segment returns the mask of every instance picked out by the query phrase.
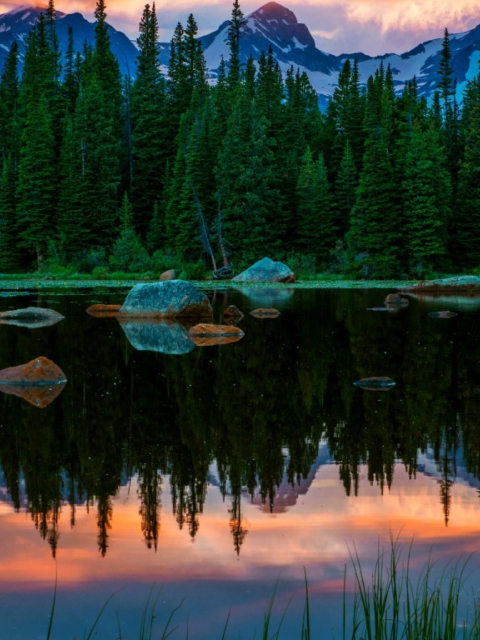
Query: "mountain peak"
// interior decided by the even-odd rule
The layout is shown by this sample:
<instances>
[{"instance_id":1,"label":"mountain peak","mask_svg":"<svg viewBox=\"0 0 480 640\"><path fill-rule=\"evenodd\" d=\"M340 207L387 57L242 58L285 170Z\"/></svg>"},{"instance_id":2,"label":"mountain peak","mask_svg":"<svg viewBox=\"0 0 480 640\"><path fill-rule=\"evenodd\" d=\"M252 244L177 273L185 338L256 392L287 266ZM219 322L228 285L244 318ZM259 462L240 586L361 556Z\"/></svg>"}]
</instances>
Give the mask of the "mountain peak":
<instances>
[{"instance_id":1,"label":"mountain peak","mask_svg":"<svg viewBox=\"0 0 480 640\"><path fill-rule=\"evenodd\" d=\"M294 25L298 23L297 19L294 13L290 10L276 2L272 2L267 3L251 14L251 17L259 20L271 22L274 21L288 25Z\"/></svg>"}]
</instances>

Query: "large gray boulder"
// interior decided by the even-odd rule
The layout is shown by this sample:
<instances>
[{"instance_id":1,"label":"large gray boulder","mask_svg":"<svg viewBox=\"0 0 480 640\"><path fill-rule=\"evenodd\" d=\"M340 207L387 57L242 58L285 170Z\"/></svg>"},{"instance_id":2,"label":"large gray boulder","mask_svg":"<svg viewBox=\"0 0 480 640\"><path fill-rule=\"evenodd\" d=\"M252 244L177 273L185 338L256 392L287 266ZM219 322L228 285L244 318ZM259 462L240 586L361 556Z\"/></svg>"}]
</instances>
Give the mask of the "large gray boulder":
<instances>
[{"instance_id":1,"label":"large gray boulder","mask_svg":"<svg viewBox=\"0 0 480 640\"><path fill-rule=\"evenodd\" d=\"M160 282L148 283L135 285L128 295L123 305L119 311L119 316L153 317L174 319L175 318L213 318L213 309L207 296L196 289L191 283L181 280L170 280Z\"/></svg>"},{"instance_id":2,"label":"large gray boulder","mask_svg":"<svg viewBox=\"0 0 480 640\"><path fill-rule=\"evenodd\" d=\"M274 261L269 258L264 258L253 265L243 272L233 278L233 281L242 282L275 282L284 283L295 282L295 275L287 265L283 263Z\"/></svg>"}]
</instances>

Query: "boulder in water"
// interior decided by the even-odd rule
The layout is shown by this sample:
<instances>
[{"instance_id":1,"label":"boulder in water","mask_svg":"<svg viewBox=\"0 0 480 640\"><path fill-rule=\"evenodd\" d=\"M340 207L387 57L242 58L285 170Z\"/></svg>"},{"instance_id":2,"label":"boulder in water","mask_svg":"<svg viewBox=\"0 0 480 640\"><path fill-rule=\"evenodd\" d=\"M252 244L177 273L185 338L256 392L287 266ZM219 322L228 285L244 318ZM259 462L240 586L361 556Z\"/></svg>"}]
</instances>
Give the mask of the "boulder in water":
<instances>
[{"instance_id":1,"label":"boulder in water","mask_svg":"<svg viewBox=\"0 0 480 640\"><path fill-rule=\"evenodd\" d=\"M191 283L181 280L168 280L160 282L135 285L128 295L119 312L121 316L153 317L169 319L184 318L213 318L213 309L207 296L196 289Z\"/></svg>"},{"instance_id":2,"label":"boulder in water","mask_svg":"<svg viewBox=\"0 0 480 640\"><path fill-rule=\"evenodd\" d=\"M233 278L232 280L238 282L271 282L288 283L295 282L295 275L287 265L281 262L276 262L267 257L254 264L246 270Z\"/></svg>"}]
</instances>

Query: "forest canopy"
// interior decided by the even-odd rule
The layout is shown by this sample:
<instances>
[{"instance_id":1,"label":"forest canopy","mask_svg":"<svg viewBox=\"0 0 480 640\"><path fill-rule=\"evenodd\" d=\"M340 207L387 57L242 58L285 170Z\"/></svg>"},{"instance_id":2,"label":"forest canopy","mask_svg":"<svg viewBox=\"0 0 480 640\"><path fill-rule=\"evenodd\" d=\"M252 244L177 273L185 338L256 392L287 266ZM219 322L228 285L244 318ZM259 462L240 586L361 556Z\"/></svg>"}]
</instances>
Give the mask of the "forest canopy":
<instances>
[{"instance_id":1,"label":"forest canopy","mask_svg":"<svg viewBox=\"0 0 480 640\"><path fill-rule=\"evenodd\" d=\"M209 246L220 265L224 257L236 271L265 255L320 272L340 273L363 278L426 277L432 273L471 270L480 267L480 75L468 83L461 111L456 102L448 30L444 34L437 90L431 103L419 96L415 77L396 93L391 68L381 66L362 86L356 61L347 59L327 109L323 114L307 75L292 67L283 75L271 49L243 65L240 50L245 20L238 1L234 1L228 31L229 60L222 60L214 86L210 80L194 16L176 27L172 38L168 74L161 73L156 5L145 5L139 24L137 69L134 77L122 77L110 46L105 0L98 0L95 12L95 44L75 54L73 30L64 56L60 51L53 0L28 35L23 71L19 77L18 44L12 43L0 80L0 273L53 269L84 273L113 271L140 272L181 266L189 277L204 274L210 265Z\"/></svg>"}]
</instances>

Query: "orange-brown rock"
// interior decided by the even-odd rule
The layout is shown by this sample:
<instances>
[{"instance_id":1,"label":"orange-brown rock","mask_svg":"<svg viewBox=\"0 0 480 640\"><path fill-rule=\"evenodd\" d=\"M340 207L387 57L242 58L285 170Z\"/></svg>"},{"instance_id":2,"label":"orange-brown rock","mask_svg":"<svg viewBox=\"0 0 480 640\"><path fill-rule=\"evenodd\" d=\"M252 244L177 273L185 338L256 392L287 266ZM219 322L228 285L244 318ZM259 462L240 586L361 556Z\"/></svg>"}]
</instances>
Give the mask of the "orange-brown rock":
<instances>
[{"instance_id":1,"label":"orange-brown rock","mask_svg":"<svg viewBox=\"0 0 480 640\"><path fill-rule=\"evenodd\" d=\"M161 281L174 280L177 278L177 271L173 269L171 269L164 272L159 276L159 280Z\"/></svg>"},{"instance_id":2,"label":"orange-brown rock","mask_svg":"<svg viewBox=\"0 0 480 640\"><path fill-rule=\"evenodd\" d=\"M249 312L253 317L262 319L265 318L276 318L281 315L280 311L274 308L259 308Z\"/></svg>"},{"instance_id":3,"label":"orange-brown rock","mask_svg":"<svg viewBox=\"0 0 480 640\"><path fill-rule=\"evenodd\" d=\"M41 356L27 363L20 365L0 370L0 385L46 386L64 383L67 381L64 372L53 362L47 358Z\"/></svg>"},{"instance_id":4,"label":"orange-brown rock","mask_svg":"<svg viewBox=\"0 0 480 640\"><path fill-rule=\"evenodd\" d=\"M64 388L66 383L64 381L63 383L51 385L0 385L0 392L22 398L34 406L41 409L46 407L50 404L60 395Z\"/></svg>"},{"instance_id":5,"label":"orange-brown rock","mask_svg":"<svg viewBox=\"0 0 480 640\"><path fill-rule=\"evenodd\" d=\"M102 317L117 317L118 313L121 308L121 305L96 304L91 306L86 310L88 314L95 318Z\"/></svg>"},{"instance_id":6,"label":"orange-brown rock","mask_svg":"<svg viewBox=\"0 0 480 640\"><path fill-rule=\"evenodd\" d=\"M244 314L234 305L229 305L225 310L223 314L224 318L228 320L229 322L233 321L237 321L244 317Z\"/></svg>"},{"instance_id":7,"label":"orange-brown rock","mask_svg":"<svg viewBox=\"0 0 480 640\"><path fill-rule=\"evenodd\" d=\"M206 324L202 323L191 328L189 332L189 338L198 346L210 346L228 344L239 341L244 335L243 331L236 327L225 325Z\"/></svg>"},{"instance_id":8,"label":"orange-brown rock","mask_svg":"<svg viewBox=\"0 0 480 640\"><path fill-rule=\"evenodd\" d=\"M408 299L392 292L391 294L388 294L384 301L385 307L404 307L409 305Z\"/></svg>"}]
</instances>

